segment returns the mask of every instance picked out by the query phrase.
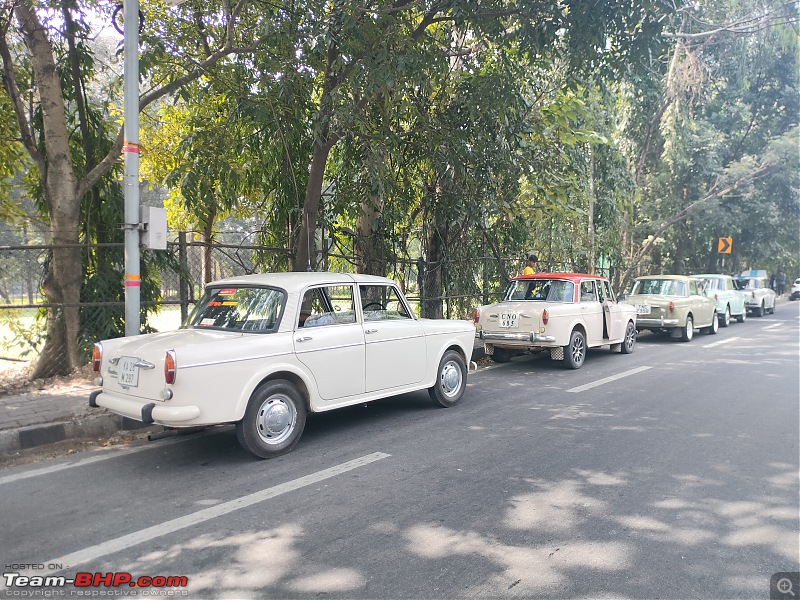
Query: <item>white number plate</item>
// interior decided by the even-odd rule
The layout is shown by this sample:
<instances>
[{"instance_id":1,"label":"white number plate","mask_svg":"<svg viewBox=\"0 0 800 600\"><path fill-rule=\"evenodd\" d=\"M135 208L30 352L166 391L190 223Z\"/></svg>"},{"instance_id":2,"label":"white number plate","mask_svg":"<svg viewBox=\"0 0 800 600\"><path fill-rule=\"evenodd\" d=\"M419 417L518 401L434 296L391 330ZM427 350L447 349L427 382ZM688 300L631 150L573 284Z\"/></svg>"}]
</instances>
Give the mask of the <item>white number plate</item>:
<instances>
[{"instance_id":1,"label":"white number plate","mask_svg":"<svg viewBox=\"0 0 800 600\"><path fill-rule=\"evenodd\" d=\"M518 313L512 312L505 313L500 313L500 322L499 326L502 328L513 328L518 327L518 321L519 317Z\"/></svg>"},{"instance_id":2,"label":"white number plate","mask_svg":"<svg viewBox=\"0 0 800 600\"><path fill-rule=\"evenodd\" d=\"M641 315L644 314L649 314L651 310L651 309L650 305L644 304L637 304L636 307L637 314Z\"/></svg>"},{"instance_id":3,"label":"white number plate","mask_svg":"<svg viewBox=\"0 0 800 600\"><path fill-rule=\"evenodd\" d=\"M120 385L128 387L138 387L139 369L137 365L138 359L134 357L121 357L118 363L118 381Z\"/></svg>"}]
</instances>

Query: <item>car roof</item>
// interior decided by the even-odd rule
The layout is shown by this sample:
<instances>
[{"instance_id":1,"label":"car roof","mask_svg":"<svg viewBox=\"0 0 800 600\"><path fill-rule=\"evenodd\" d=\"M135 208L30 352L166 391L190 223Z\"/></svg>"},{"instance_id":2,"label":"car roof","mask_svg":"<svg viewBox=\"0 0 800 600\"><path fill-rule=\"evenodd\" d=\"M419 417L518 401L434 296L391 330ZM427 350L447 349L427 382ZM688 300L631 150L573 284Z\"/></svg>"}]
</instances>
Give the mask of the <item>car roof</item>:
<instances>
[{"instance_id":1,"label":"car roof","mask_svg":"<svg viewBox=\"0 0 800 600\"><path fill-rule=\"evenodd\" d=\"M278 273L264 273L231 277L217 280L206 284L206 287L217 287L221 285L242 286L270 286L284 289L289 292L298 291L310 285L319 284L366 283L375 284L395 284L393 280L383 277L368 275L345 273L323 272L280 272Z\"/></svg>"},{"instance_id":2,"label":"car roof","mask_svg":"<svg viewBox=\"0 0 800 600\"><path fill-rule=\"evenodd\" d=\"M685 275L650 275L646 276L637 277L636 280L655 280L659 279L674 280L681 280L681 281L689 279L693 277L701 277L696 275L691 276Z\"/></svg>"},{"instance_id":3,"label":"car roof","mask_svg":"<svg viewBox=\"0 0 800 600\"><path fill-rule=\"evenodd\" d=\"M691 277L700 278L709 278L713 277L726 278L733 278L729 275L723 274L696 274L691 276Z\"/></svg>"},{"instance_id":4,"label":"car roof","mask_svg":"<svg viewBox=\"0 0 800 600\"><path fill-rule=\"evenodd\" d=\"M531 275L521 275L511 278L512 281L525 280L548 279L559 279L577 282L583 279L588 279L603 280L607 278L597 275L577 273L535 273Z\"/></svg>"}]
</instances>

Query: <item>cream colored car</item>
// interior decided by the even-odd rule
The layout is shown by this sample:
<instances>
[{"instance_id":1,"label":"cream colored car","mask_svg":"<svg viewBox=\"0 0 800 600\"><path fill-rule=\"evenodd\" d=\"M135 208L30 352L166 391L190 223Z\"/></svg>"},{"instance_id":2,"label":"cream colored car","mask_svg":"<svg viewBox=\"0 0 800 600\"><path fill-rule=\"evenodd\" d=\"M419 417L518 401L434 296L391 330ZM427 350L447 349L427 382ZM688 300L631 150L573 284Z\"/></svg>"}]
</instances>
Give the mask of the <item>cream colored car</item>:
<instances>
[{"instance_id":1,"label":"cream colored car","mask_svg":"<svg viewBox=\"0 0 800 600\"><path fill-rule=\"evenodd\" d=\"M475 309L476 336L483 340L486 352L495 362L507 362L516 352L549 350L552 359L562 361L567 368L578 369L583 365L588 348L610 345L611 349L627 354L634 351L636 340L636 312L633 306L616 300L608 280L594 275L568 273L521 275L512 280L502 302Z\"/></svg>"},{"instance_id":2,"label":"cream colored car","mask_svg":"<svg viewBox=\"0 0 800 600\"><path fill-rule=\"evenodd\" d=\"M658 275L637 278L634 282L631 293L624 299L635 306L638 315L637 326L638 330L669 331L674 338L687 342L692 340L696 327L709 334L716 334L719 326L715 299L704 296L702 290L703 280L680 275Z\"/></svg>"},{"instance_id":3,"label":"cream colored car","mask_svg":"<svg viewBox=\"0 0 800 600\"><path fill-rule=\"evenodd\" d=\"M90 404L143 422L175 427L202 426L233 422L242 447L262 459L288 452L297 443L304 428L307 412L321 412L426 388L435 403L445 408L457 404L464 394L474 341L474 326L468 321L418 319L394 280L374 276L311 272L307 273L276 273L238 277L209 283L186 326L177 331L106 340L95 344L93 366L101 389L91 393Z\"/></svg>"}]
</instances>

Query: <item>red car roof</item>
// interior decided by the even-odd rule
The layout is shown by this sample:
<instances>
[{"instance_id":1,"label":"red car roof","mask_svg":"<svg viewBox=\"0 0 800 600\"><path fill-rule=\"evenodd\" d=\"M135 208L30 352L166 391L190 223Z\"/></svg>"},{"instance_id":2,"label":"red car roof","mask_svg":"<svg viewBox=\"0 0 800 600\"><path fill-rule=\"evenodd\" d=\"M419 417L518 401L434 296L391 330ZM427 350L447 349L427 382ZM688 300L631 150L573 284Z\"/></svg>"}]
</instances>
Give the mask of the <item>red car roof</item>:
<instances>
[{"instance_id":1,"label":"red car roof","mask_svg":"<svg viewBox=\"0 0 800 600\"><path fill-rule=\"evenodd\" d=\"M575 283L583 279L605 279L605 277L598 275L575 273L535 273L532 275L521 275L511 278L512 281L520 280L543 279L559 279L571 281Z\"/></svg>"}]
</instances>

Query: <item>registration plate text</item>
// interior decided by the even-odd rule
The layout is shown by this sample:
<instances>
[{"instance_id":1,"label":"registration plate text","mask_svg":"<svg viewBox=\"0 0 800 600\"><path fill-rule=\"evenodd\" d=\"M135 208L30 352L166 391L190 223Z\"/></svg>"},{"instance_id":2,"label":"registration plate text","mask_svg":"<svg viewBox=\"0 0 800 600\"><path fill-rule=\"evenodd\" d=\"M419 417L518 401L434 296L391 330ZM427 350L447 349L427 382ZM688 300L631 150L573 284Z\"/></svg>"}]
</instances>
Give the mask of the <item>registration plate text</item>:
<instances>
[{"instance_id":1,"label":"registration plate text","mask_svg":"<svg viewBox=\"0 0 800 600\"><path fill-rule=\"evenodd\" d=\"M121 357L118 364L118 381L120 385L128 387L137 387L139 375L138 359L134 357Z\"/></svg>"}]
</instances>

